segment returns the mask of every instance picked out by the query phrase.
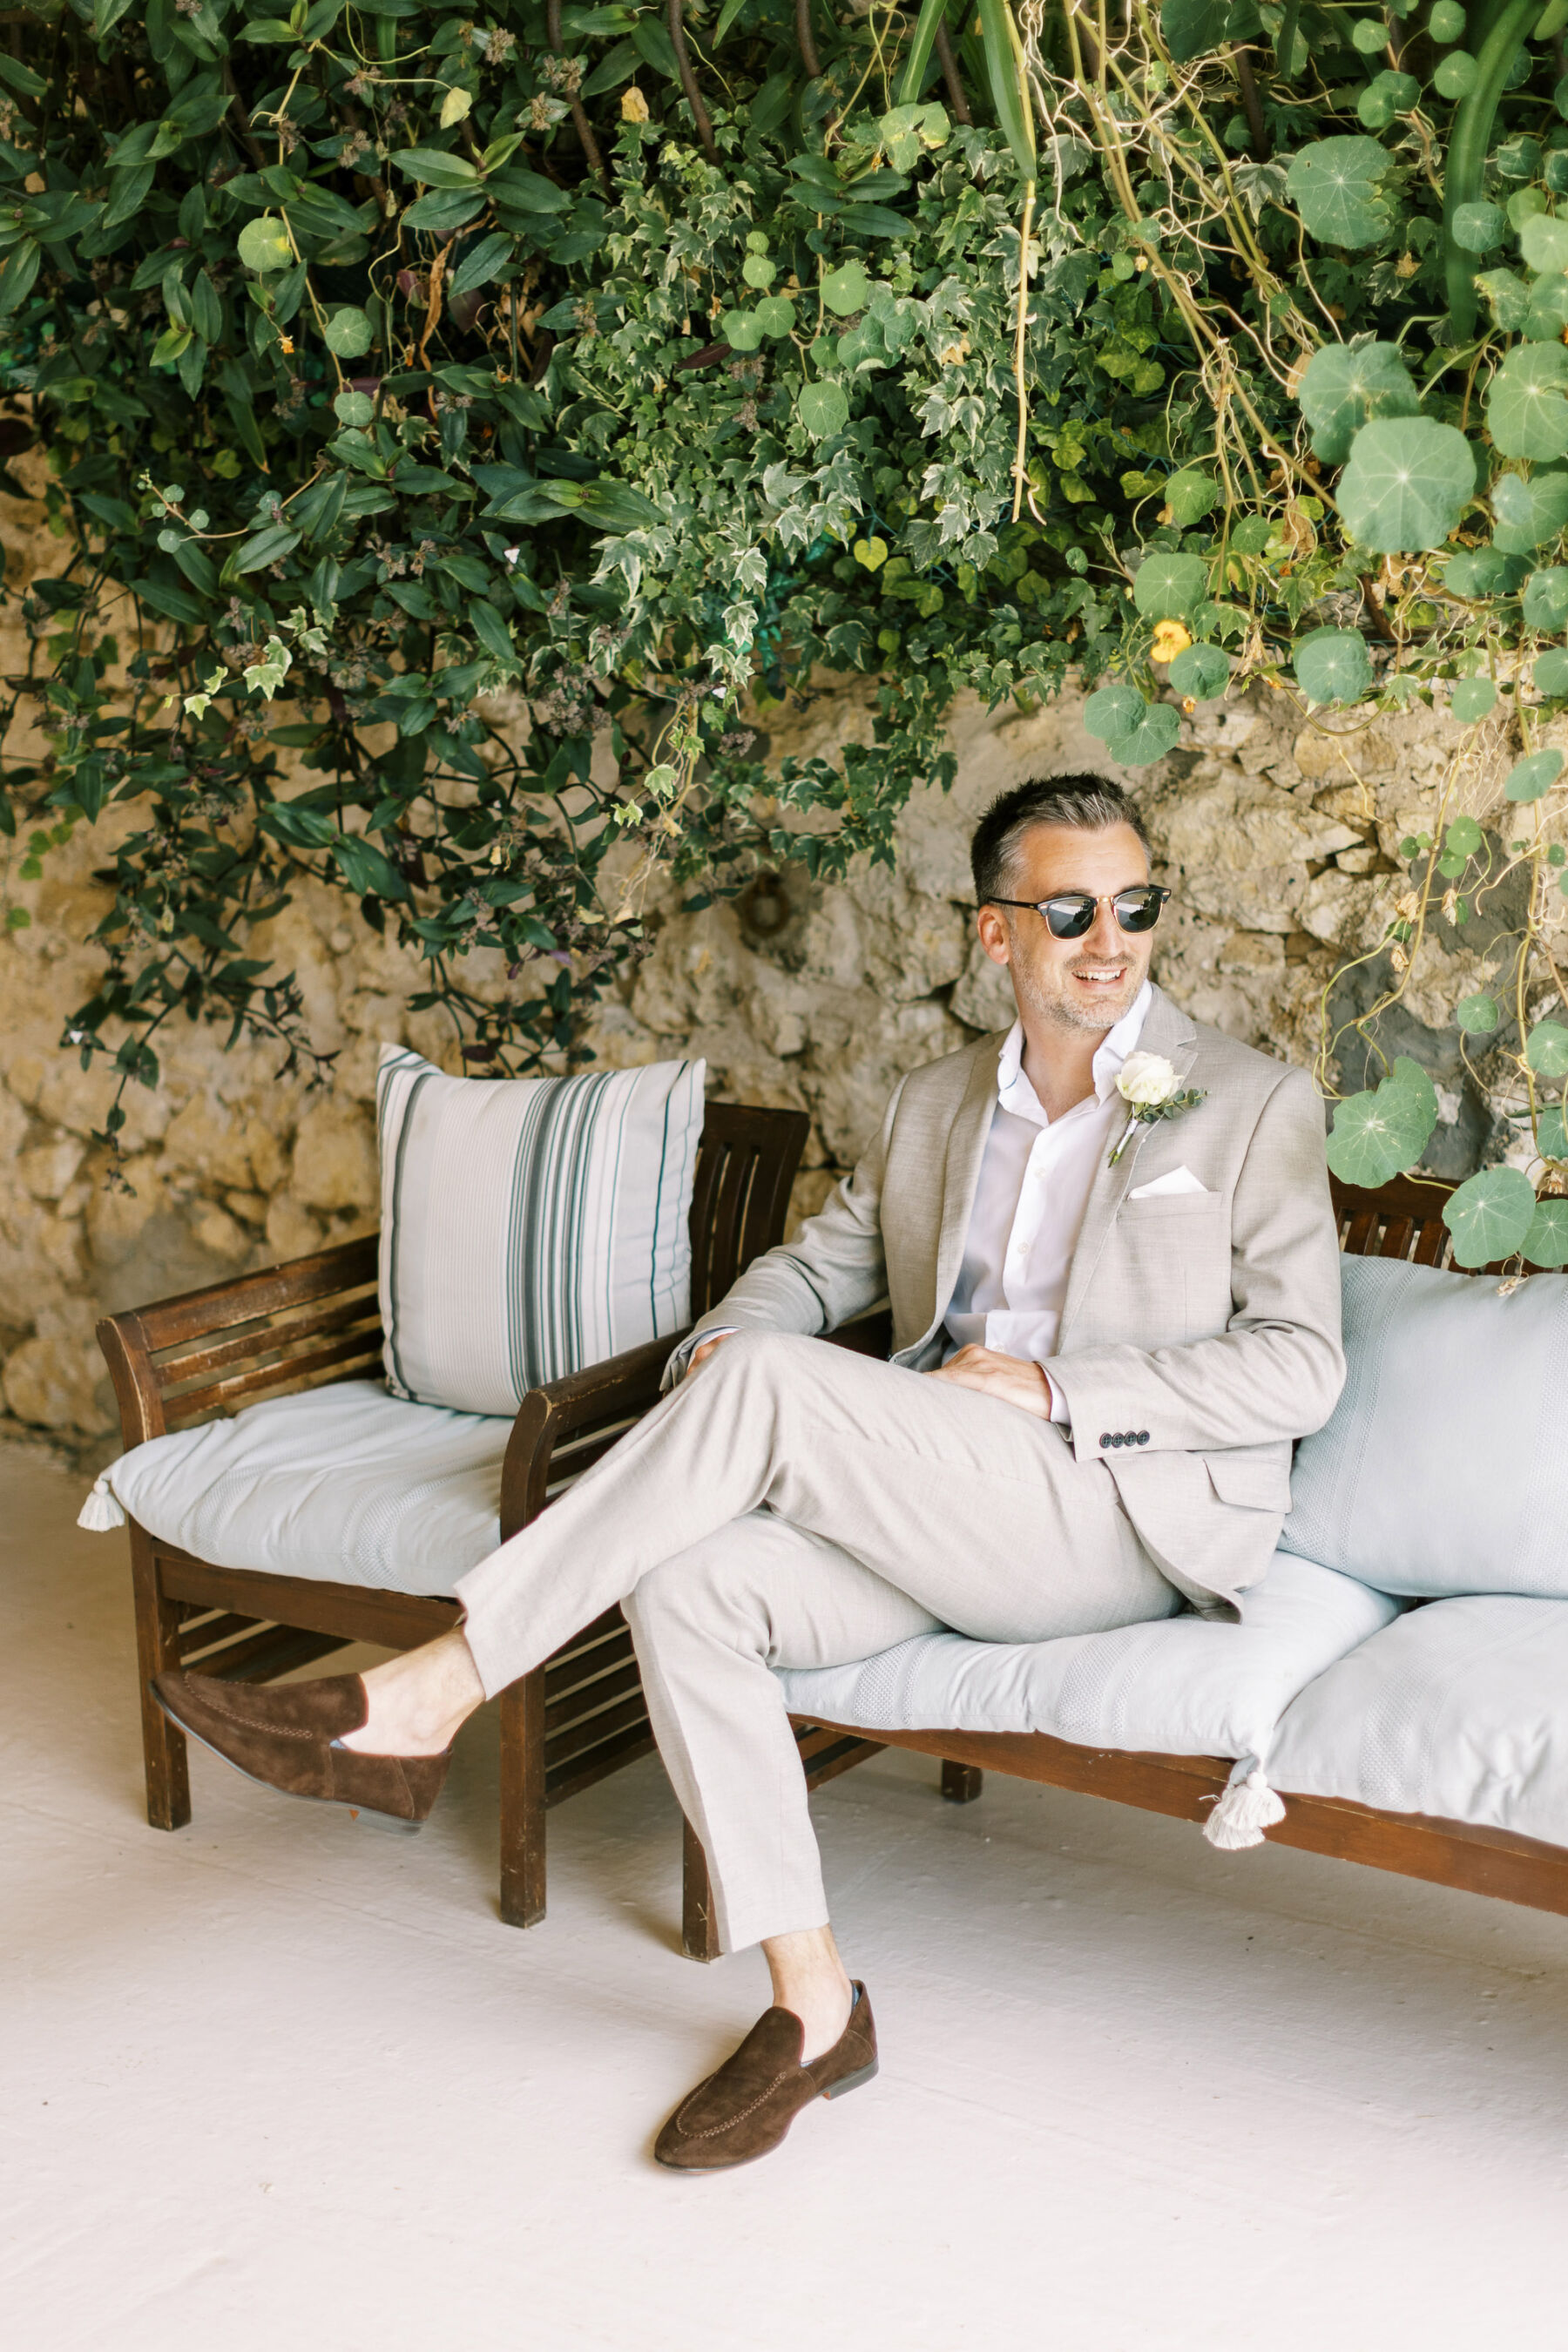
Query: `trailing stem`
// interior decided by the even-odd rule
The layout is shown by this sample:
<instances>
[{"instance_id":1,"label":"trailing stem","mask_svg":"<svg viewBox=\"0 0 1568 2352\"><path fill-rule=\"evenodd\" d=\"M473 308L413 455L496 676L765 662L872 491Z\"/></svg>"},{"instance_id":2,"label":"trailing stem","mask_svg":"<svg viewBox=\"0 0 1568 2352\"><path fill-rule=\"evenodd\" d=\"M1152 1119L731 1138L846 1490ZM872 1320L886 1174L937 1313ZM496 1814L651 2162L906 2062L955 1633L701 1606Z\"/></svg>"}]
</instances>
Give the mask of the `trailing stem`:
<instances>
[{"instance_id":1,"label":"trailing stem","mask_svg":"<svg viewBox=\"0 0 1568 2352\"><path fill-rule=\"evenodd\" d=\"M717 165L720 161L710 119L691 67L684 32L682 0L668 0L668 26L684 95L691 110L699 138L709 163Z\"/></svg>"},{"instance_id":2,"label":"trailing stem","mask_svg":"<svg viewBox=\"0 0 1568 2352\"><path fill-rule=\"evenodd\" d=\"M1020 234L1014 358L1014 375L1017 404L1017 422L1015 462L1013 471L1015 488L1012 518L1015 522L1019 520L1026 480L1026 438L1028 410L1026 377L1026 362L1028 293L1028 255L1037 185L1032 179L1026 184Z\"/></svg>"}]
</instances>

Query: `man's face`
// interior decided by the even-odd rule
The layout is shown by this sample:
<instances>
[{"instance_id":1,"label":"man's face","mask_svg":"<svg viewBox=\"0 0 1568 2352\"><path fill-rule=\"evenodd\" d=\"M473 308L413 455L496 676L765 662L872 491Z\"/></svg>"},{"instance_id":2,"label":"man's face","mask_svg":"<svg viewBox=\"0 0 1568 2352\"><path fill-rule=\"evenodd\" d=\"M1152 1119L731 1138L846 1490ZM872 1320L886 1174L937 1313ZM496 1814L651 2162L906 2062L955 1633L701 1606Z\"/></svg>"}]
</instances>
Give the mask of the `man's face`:
<instances>
[{"instance_id":1,"label":"man's face","mask_svg":"<svg viewBox=\"0 0 1568 2352\"><path fill-rule=\"evenodd\" d=\"M992 960L1009 968L1020 1013L1069 1029L1105 1032L1129 1011L1149 971L1154 934L1121 932L1110 903L1099 904L1090 929L1078 939L1057 940L1035 907L982 907L977 917L980 938ZM1094 831L1048 823L1031 826L1016 849L1006 897L1036 902L1067 892L1088 893L1104 903L1114 894L1149 881L1148 859L1137 835L1125 824Z\"/></svg>"}]
</instances>

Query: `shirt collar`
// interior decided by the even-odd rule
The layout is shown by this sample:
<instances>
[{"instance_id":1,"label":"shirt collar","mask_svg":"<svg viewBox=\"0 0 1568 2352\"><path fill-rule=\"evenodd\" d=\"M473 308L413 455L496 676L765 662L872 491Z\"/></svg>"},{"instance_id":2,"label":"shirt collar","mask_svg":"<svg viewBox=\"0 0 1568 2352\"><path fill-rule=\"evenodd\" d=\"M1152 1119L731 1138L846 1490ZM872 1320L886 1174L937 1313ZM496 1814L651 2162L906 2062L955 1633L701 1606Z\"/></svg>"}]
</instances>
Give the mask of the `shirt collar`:
<instances>
[{"instance_id":1,"label":"shirt collar","mask_svg":"<svg viewBox=\"0 0 1568 2352\"><path fill-rule=\"evenodd\" d=\"M1152 983L1146 980L1126 1014L1106 1033L1093 1057L1092 1069L1096 1098L1102 1105L1113 1092L1117 1077L1127 1057L1135 1050L1152 1000ZM998 1100L1002 1108L1040 1125L1049 1124L1032 1086L1023 1073L1024 1034L1021 1019L1015 1022L1001 1048L998 1067Z\"/></svg>"}]
</instances>

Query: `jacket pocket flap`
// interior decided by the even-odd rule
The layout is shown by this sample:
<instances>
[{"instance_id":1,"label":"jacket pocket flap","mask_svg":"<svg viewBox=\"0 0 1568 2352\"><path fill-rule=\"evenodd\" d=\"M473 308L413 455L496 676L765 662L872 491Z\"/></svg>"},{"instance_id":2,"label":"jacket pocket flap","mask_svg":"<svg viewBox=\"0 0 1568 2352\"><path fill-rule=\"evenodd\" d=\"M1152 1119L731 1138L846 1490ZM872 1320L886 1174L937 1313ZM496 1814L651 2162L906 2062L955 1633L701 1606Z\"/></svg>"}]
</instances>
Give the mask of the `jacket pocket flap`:
<instances>
[{"instance_id":1,"label":"jacket pocket flap","mask_svg":"<svg viewBox=\"0 0 1568 2352\"><path fill-rule=\"evenodd\" d=\"M1259 1509L1289 1510L1290 1502L1289 1465L1244 1451L1221 1453L1205 1457L1208 1476L1215 1494L1225 1502Z\"/></svg>"}]
</instances>

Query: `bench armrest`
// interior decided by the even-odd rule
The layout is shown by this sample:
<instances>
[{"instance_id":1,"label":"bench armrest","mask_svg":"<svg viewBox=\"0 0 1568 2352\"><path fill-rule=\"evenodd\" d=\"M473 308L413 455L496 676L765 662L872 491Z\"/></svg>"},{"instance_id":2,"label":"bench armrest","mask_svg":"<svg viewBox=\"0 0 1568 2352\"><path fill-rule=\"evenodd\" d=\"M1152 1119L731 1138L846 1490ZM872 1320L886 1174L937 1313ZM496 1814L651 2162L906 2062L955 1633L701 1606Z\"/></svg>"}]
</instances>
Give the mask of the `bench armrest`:
<instances>
[{"instance_id":1,"label":"bench armrest","mask_svg":"<svg viewBox=\"0 0 1568 2352\"><path fill-rule=\"evenodd\" d=\"M605 1453L627 1426L658 1402L663 1372L672 1352L689 1334L687 1328L530 1391L518 1411L503 1465L500 1523L502 1542L537 1517L545 1507L551 1484L585 1469Z\"/></svg>"}]
</instances>

